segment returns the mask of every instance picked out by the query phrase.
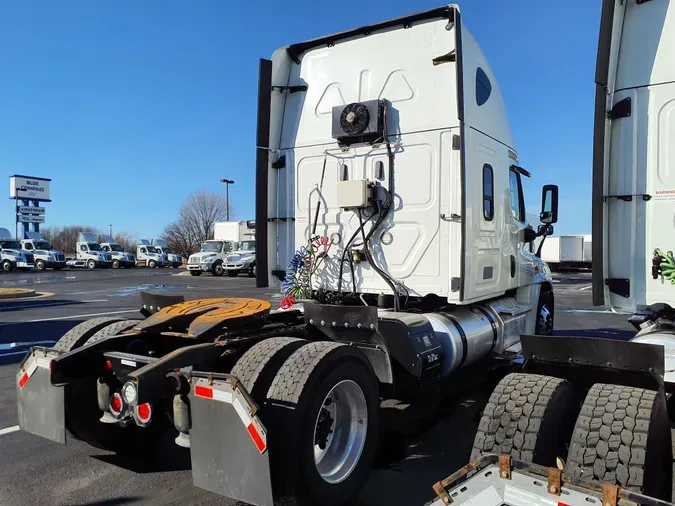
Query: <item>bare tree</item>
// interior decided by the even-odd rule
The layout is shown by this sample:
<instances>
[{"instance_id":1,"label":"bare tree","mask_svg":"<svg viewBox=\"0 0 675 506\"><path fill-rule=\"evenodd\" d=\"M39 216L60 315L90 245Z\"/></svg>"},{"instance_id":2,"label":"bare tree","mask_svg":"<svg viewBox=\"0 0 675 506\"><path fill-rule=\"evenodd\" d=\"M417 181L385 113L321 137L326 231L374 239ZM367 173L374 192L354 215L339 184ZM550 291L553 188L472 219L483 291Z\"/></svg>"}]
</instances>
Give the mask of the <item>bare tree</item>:
<instances>
[{"instance_id":1,"label":"bare tree","mask_svg":"<svg viewBox=\"0 0 675 506\"><path fill-rule=\"evenodd\" d=\"M163 237L170 249L187 257L199 249L200 244L209 239L213 238L215 222L224 221L227 215L227 201L221 194L204 190L199 190L188 197L179 210L178 219L168 224L163 233ZM236 212L230 203L230 219L236 218Z\"/></svg>"},{"instance_id":2,"label":"bare tree","mask_svg":"<svg viewBox=\"0 0 675 506\"><path fill-rule=\"evenodd\" d=\"M79 233L82 232L90 232L100 236L100 232L93 227L77 225L72 226L56 227L43 227L40 233L56 249L64 252L67 254L73 254L76 250L76 245Z\"/></svg>"},{"instance_id":3,"label":"bare tree","mask_svg":"<svg viewBox=\"0 0 675 506\"><path fill-rule=\"evenodd\" d=\"M130 252L135 254L137 246L138 241L135 235L125 231L117 233L114 237L115 241L123 247L125 251Z\"/></svg>"}]
</instances>

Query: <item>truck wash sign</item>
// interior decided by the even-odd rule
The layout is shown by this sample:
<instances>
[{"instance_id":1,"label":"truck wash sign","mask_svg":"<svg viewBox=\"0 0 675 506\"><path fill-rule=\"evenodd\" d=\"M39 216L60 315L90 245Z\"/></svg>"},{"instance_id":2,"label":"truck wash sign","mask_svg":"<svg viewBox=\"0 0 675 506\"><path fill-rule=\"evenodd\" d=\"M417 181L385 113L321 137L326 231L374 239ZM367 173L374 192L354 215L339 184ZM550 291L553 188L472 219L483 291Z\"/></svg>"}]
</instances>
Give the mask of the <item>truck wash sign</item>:
<instances>
[{"instance_id":1,"label":"truck wash sign","mask_svg":"<svg viewBox=\"0 0 675 506\"><path fill-rule=\"evenodd\" d=\"M10 199L20 199L38 201L51 201L50 196L50 191L51 179L28 176L15 175L10 177Z\"/></svg>"}]
</instances>

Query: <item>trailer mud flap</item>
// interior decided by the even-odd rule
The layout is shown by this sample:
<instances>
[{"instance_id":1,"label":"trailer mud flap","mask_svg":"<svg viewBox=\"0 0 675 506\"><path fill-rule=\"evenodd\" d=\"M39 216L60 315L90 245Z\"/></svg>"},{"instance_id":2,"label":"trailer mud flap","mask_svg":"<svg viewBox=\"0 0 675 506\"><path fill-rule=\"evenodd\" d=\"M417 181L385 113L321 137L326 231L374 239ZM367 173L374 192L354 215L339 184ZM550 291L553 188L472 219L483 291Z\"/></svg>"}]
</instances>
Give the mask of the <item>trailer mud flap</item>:
<instances>
[{"instance_id":1,"label":"trailer mud flap","mask_svg":"<svg viewBox=\"0 0 675 506\"><path fill-rule=\"evenodd\" d=\"M23 361L17 374L17 400L19 427L24 431L65 445L66 437L64 399L65 388L52 385L50 364L52 360L61 354L46 348L32 348Z\"/></svg>"},{"instance_id":2,"label":"trailer mud flap","mask_svg":"<svg viewBox=\"0 0 675 506\"><path fill-rule=\"evenodd\" d=\"M194 485L217 494L258 506L273 506L273 500L266 429L255 414L256 408L239 383L233 378L225 380L211 380L193 377L190 398L192 427L190 431L190 450Z\"/></svg>"}]
</instances>

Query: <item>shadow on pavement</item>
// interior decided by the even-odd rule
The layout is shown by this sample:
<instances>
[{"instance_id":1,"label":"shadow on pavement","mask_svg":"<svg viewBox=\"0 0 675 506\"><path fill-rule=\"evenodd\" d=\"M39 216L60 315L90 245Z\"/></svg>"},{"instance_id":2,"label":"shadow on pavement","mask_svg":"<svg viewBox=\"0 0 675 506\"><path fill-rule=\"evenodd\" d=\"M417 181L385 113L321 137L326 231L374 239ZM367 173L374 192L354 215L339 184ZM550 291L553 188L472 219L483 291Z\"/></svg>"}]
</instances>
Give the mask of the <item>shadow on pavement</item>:
<instances>
[{"instance_id":1,"label":"shadow on pavement","mask_svg":"<svg viewBox=\"0 0 675 506\"><path fill-rule=\"evenodd\" d=\"M69 305L78 305L84 303L81 301L66 299L47 299L12 301L2 301L0 304L0 313L18 311L45 307L55 307Z\"/></svg>"},{"instance_id":2,"label":"shadow on pavement","mask_svg":"<svg viewBox=\"0 0 675 506\"><path fill-rule=\"evenodd\" d=\"M122 497L90 502L80 503L74 503L73 506L114 506L127 504L139 501L144 498L137 496L135 497Z\"/></svg>"},{"instance_id":3,"label":"shadow on pavement","mask_svg":"<svg viewBox=\"0 0 675 506\"><path fill-rule=\"evenodd\" d=\"M79 319L64 320L37 322L4 322L0 324L0 366L20 362L28 351L31 345L51 346L73 327L84 320Z\"/></svg>"},{"instance_id":4,"label":"shadow on pavement","mask_svg":"<svg viewBox=\"0 0 675 506\"><path fill-rule=\"evenodd\" d=\"M555 330L552 335L556 336L585 337L600 338L627 341L636 335L634 330L621 330L609 328L597 328L595 329L583 329L561 330Z\"/></svg>"},{"instance_id":5,"label":"shadow on pavement","mask_svg":"<svg viewBox=\"0 0 675 506\"><path fill-rule=\"evenodd\" d=\"M162 472L183 471L191 469L190 453L188 449L177 446L174 442L176 432L172 429L159 443L154 454L147 457L149 458L140 458L137 456L126 456L115 454L92 455L92 458L139 474L144 474Z\"/></svg>"}]
</instances>

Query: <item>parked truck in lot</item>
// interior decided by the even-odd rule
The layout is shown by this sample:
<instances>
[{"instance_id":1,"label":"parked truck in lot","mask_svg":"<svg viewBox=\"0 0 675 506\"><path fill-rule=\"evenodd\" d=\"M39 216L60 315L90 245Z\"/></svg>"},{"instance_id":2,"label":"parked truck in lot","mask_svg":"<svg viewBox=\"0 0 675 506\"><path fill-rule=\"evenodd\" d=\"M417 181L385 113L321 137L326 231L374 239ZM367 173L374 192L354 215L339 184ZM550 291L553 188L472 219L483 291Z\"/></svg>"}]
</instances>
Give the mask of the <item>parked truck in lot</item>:
<instances>
[{"instance_id":1,"label":"parked truck in lot","mask_svg":"<svg viewBox=\"0 0 675 506\"><path fill-rule=\"evenodd\" d=\"M582 236L562 236L558 237L551 237L546 240L542 247L541 257L552 269L579 268L584 266L584 240Z\"/></svg>"},{"instance_id":2,"label":"parked truck in lot","mask_svg":"<svg viewBox=\"0 0 675 506\"><path fill-rule=\"evenodd\" d=\"M63 269L66 265L66 258L63 252L53 249L51 245L37 232L26 231L24 234L26 238L20 242L22 249L31 253L34 255L34 263L36 270L41 271L50 268L57 270Z\"/></svg>"},{"instance_id":3,"label":"parked truck in lot","mask_svg":"<svg viewBox=\"0 0 675 506\"><path fill-rule=\"evenodd\" d=\"M226 257L231 253L236 243L230 240L207 240L201 246L200 252L190 255L187 264L187 268L192 276L199 276L204 272L209 272L215 276L222 276L225 271L224 265L226 261Z\"/></svg>"},{"instance_id":4,"label":"parked truck in lot","mask_svg":"<svg viewBox=\"0 0 675 506\"><path fill-rule=\"evenodd\" d=\"M163 267L167 264L168 260L166 255L158 251L156 247L151 244L151 242L146 239L140 239L137 248L137 264L141 266L145 266L150 268Z\"/></svg>"},{"instance_id":5,"label":"parked truck in lot","mask_svg":"<svg viewBox=\"0 0 675 506\"><path fill-rule=\"evenodd\" d=\"M78 240L76 244L76 259L67 260L66 265L70 267L84 268L93 269L97 267L108 268L112 266L113 260L111 254L103 251L99 243L95 234L88 232L80 232L78 235Z\"/></svg>"},{"instance_id":6,"label":"parked truck in lot","mask_svg":"<svg viewBox=\"0 0 675 506\"><path fill-rule=\"evenodd\" d=\"M103 236L103 241L101 244L102 251L111 255L112 259L111 267L115 269L122 267L128 268L131 267L136 267L136 260L135 255L129 252L125 252L123 247L111 236Z\"/></svg>"},{"instance_id":7,"label":"parked truck in lot","mask_svg":"<svg viewBox=\"0 0 675 506\"><path fill-rule=\"evenodd\" d=\"M457 6L444 7L284 47L260 64L256 177L256 285L282 290L285 309L272 310L270 302L245 298L217 298L178 302L175 297L143 294L143 321L96 317L72 328L52 349L34 347L17 374L20 428L61 443L72 436L109 451L147 455L168 427L177 430L176 444L190 448L193 480L198 487L251 504L271 506L276 498L290 496L304 506L347 504L355 498L373 466L380 427L381 401L415 406L422 399L439 399L444 391L471 388L493 368L518 356L521 334L551 334L554 318L553 286L548 266L528 249L532 240L551 233L557 218L557 187L548 184L542 191L541 225L535 230L527 225L522 180L531 174L520 166L498 84L481 50L462 22ZM226 254L224 241L209 241L187 264L191 273L208 271Z\"/></svg>"},{"instance_id":8,"label":"parked truck in lot","mask_svg":"<svg viewBox=\"0 0 675 506\"><path fill-rule=\"evenodd\" d=\"M432 505L563 504L574 506L631 504L672 505L673 456L671 430L675 414L675 245L675 173L672 169L671 128L675 128L675 64L671 50L675 24L675 9L669 0L603 0L596 74L593 168L593 302L629 316L637 332L630 342L562 337L542 338L521 336L524 364L499 382L483 412L475 439L471 463L434 486L439 498Z\"/></svg>"},{"instance_id":9,"label":"parked truck in lot","mask_svg":"<svg viewBox=\"0 0 675 506\"><path fill-rule=\"evenodd\" d=\"M183 257L180 255L171 252L165 240L159 239L152 239L151 245L155 247L158 254L166 256L165 265L169 267L177 268L183 265Z\"/></svg>"},{"instance_id":10,"label":"parked truck in lot","mask_svg":"<svg viewBox=\"0 0 675 506\"><path fill-rule=\"evenodd\" d=\"M255 240L246 240L235 243L234 251L226 256L225 263L225 269L229 277L235 277L241 273L246 273L251 277L256 277L256 265Z\"/></svg>"},{"instance_id":11,"label":"parked truck in lot","mask_svg":"<svg viewBox=\"0 0 675 506\"><path fill-rule=\"evenodd\" d=\"M0 268L7 273L16 269L21 270L29 270L34 267L34 255L28 251L22 249L20 244L14 239L8 229L4 228L0 228Z\"/></svg>"}]
</instances>

